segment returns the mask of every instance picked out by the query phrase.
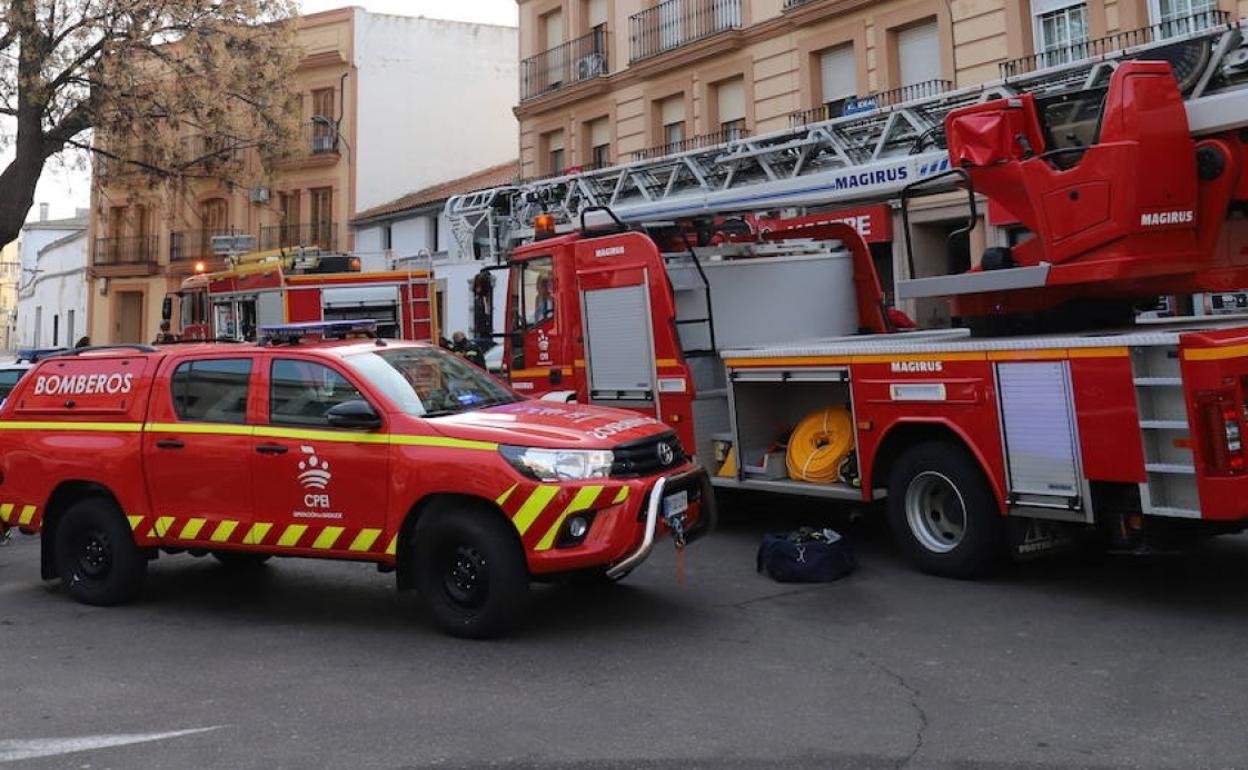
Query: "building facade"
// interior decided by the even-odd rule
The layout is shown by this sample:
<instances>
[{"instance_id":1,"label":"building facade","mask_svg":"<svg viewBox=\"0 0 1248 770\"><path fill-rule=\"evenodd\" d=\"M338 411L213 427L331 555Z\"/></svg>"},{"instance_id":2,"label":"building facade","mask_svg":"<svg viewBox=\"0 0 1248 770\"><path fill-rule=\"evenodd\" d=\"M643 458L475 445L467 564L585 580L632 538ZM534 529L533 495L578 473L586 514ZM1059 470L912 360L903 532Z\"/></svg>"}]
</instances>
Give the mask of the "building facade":
<instances>
[{"instance_id":1,"label":"building facade","mask_svg":"<svg viewBox=\"0 0 1248 770\"><path fill-rule=\"evenodd\" d=\"M15 347L15 326L17 307L17 297L18 283L21 275L20 246L19 241L14 241L0 249L0 352L12 352Z\"/></svg>"},{"instance_id":2,"label":"building facade","mask_svg":"<svg viewBox=\"0 0 1248 770\"><path fill-rule=\"evenodd\" d=\"M848 104L894 104L1208 27L1248 14L1247 0L520 0L520 148L522 177L537 178L654 157L841 116ZM1010 234L982 222L958 248L961 254L945 256L949 235L966 223L967 208L956 197L925 200L911 219L917 272L923 272L925 262L965 261L968 268L986 246L1003 244ZM888 285L904 271L904 228L893 226L897 239L871 245ZM940 324L948 318L943 300L911 303L907 308L923 324Z\"/></svg>"},{"instance_id":3,"label":"building facade","mask_svg":"<svg viewBox=\"0 0 1248 770\"><path fill-rule=\"evenodd\" d=\"M87 311L88 233L89 217L86 210L80 210L74 218L51 220L46 217L46 206L41 206L40 219L27 223L22 229L19 241L20 276L16 293L13 347L18 348L44 348L72 346L77 339L86 333Z\"/></svg>"},{"instance_id":4,"label":"building facade","mask_svg":"<svg viewBox=\"0 0 1248 770\"><path fill-rule=\"evenodd\" d=\"M515 157L515 119L509 110L516 100L517 33L514 28L369 13L359 8L347 8L299 17L296 39L303 55L290 88L302 98L302 122L298 154L280 164L266 184L248 189L212 177L211 170L172 192L114 164L97 163L92 191L90 325L93 342L147 342L158 334L163 298L193 272L222 268L221 250L247 251L306 245L342 252L356 249L349 221L355 213L415 189ZM189 135L182 140L193 148L204 139ZM259 163L248 155L241 162Z\"/></svg>"}]
</instances>

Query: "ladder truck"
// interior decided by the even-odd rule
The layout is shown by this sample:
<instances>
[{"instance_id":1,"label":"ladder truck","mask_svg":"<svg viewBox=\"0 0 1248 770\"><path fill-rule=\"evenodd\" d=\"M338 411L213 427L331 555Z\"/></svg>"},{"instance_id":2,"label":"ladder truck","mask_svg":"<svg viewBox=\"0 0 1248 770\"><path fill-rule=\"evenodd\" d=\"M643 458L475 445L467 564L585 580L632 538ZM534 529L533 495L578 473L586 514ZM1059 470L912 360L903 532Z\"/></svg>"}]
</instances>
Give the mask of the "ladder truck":
<instances>
[{"instance_id":1,"label":"ladder truck","mask_svg":"<svg viewBox=\"0 0 1248 770\"><path fill-rule=\"evenodd\" d=\"M716 490L754 490L864 503L883 500L898 543L922 570L941 575L973 578L1009 554L1033 556L1096 533L1123 548L1144 550L1243 528L1248 521L1248 322L1228 317L1133 324L1132 309L1159 296L1248 286L1248 149L1240 132L1248 123L1248 57L1239 23L1203 33L882 111L647 163L451 200L447 209L461 233L487 232L510 284L504 351L514 388L536 395L626 408L667 421L713 475ZM862 238L846 224L813 218L773 221L766 229L731 214L841 200L847 174L873 190L898 194L905 226L912 200L936 191L965 190L974 228L979 194L1024 226L1031 236L1011 248L990 248L973 269L949 275L911 275L897 284L899 298L947 298L965 328L902 331L889 310ZM838 142L865 123L876 126L874 149ZM536 214L531 232L516 226L526 208ZM695 216L717 216L710 224L678 221Z\"/></svg>"},{"instance_id":2,"label":"ladder truck","mask_svg":"<svg viewBox=\"0 0 1248 770\"><path fill-rule=\"evenodd\" d=\"M226 270L188 276L176 292L167 296L162 307L162 341L227 340L256 341L259 328L270 325L368 319L376 323L379 337L439 342L433 269L429 262L413 263L409 269L361 272L361 259L348 255L328 253L315 248L296 247L228 257Z\"/></svg>"}]
</instances>

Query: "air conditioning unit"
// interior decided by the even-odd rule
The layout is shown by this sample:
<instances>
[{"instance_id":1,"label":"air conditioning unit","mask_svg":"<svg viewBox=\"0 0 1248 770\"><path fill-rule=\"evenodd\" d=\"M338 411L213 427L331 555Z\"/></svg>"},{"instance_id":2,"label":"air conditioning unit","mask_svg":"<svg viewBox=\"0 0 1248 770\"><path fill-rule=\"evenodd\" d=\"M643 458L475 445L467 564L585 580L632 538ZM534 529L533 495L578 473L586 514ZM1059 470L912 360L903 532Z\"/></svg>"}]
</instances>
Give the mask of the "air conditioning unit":
<instances>
[{"instance_id":1,"label":"air conditioning unit","mask_svg":"<svg viewBox=\"0 0 1248 770\"><path fill-rule=\"evenodd\" d=\"M250 189L250 203L257 204L267 203L270 199L270 189L266 187L258 187Z\"/></svg>"},{"instance_id":2,"label":"air conditioning unit","mask_svg":"<svg viewBox=\"0 0 1248 770\"><path fill-rule=\"evenodd\" d=\"M604 55L599 52L595 52L581 58L577 63L577 80L588 80L606 74L606 60Z\"/></svg>"}]
</instances>

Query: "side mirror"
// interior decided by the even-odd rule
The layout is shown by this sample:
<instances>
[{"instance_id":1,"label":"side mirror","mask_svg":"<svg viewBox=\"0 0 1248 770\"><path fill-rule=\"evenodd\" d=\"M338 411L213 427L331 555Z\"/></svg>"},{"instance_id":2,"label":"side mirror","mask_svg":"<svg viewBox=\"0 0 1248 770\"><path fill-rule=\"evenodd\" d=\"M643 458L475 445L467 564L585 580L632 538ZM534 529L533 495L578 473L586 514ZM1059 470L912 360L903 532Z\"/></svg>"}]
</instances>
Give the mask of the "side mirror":
<instances>
[{"instance_id":1,"label":"side mirror","mask_svg":"<svg viewBox=\"0 0 1248 770\"><path fill-rule=\"evenodd\" d=\"M382 420L369 403L362 400L354 400L341 403L331 408L327 413L328 423L331 427L360 430L372 430L378 428L382 425Z\"/></svg>"}]
</instances>

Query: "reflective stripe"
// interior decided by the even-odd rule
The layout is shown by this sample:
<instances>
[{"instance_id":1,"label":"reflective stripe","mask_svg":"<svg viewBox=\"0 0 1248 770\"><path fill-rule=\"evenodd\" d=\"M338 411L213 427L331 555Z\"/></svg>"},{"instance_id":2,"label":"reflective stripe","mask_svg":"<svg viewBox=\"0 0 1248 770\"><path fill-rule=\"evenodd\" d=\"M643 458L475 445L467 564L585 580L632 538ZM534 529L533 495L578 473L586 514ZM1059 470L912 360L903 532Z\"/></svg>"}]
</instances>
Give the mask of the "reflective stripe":
<instances>
[{"instance_id":1,"label":"reflective stripe","mask_svg":"<svg viewBox=\"0 0 1248 770\"><path fill-rule=\"evenodd\" d=\"M227 542L240 522L228 520L219 522L211 537L211 540L218 543Z\"/></svg>"},{"instance_id":2,"label":"reflective stripe","mask_svg":"<svg viewBox=\"0 0 1248 770\"><path fill-rule=\"evenodd\" d=\"M387 555L394 556L396 553L397 537L397 533L390 541L389 545L387 547L385 552Z\"/></svg>"},{"instance_id":3,"label":"reflective stripe","mask_svg":"<svg viewBox=\"0 0 1248 770\"><path fill-rule=\"evenodd\" d=\"M387 434L381 434L319 430L298 429L269 426L254 426L254 436L261 437L298 439L302 440L347 443L383 444L390 443L391 436Z\"/></svg>"},{"instance_id":4,"label":"reflective stripe","mask_svg":"<svg viewBox=\"0 0 1248 770\"><path fill-rule=\"evenodd\" d=\"M168 533L175 519L174 517L164 516L166 517L158 517L155 523L154 530L156 537L165 537Z\"/></svg>"},{"instance_id":5,"label":"reflective stripe","mask_svg":"<svg viewBox=\"0 0 1248 770\"><path fill-rule=\"evenodd\" d=\"M499 444L492 442L477 441L440 437L426 436L392 435L389 442L395 445L407 445L467 449L490 451L497 451Z\"/></svg>"},{"instance_id":6,"label":"reflective stripe","mask_svg":"<svg viewBox=\"0 0 1248 770\"><path fill-rule=\"evenodd\" d=\"M102 432L115 432L136 433L142 431L142 423L120 422L98 422L30 421L14 421L2 420L0 424L0 430L36 430L59 431Z\"/></svg>"},{"instance_id":7,"label":"reflective stripe","mask_svg":"<svg viewBox=\"0 0 1248 770\"><path fill-rule=\"evenodd\" d=\"M613 500L613 504L618 504L624 502L629 495L630 487L625 486L620 489Z\"/></svg>"},{"instance_id":8,"label":"reflective stripe","mask_svg":"<svg viewBox=\"0 0 1248 770\"><path fill-rule=\"evenodd\" d=\"M128 521L132 530L133 531L137 531L142 522L144 518L143 516L127 516Z\"/></svg>"},{"instance_id":9,"label":"reflective stripe","mask_svg":"<svg viewBox=\"0 0 1248 770\"><path fill-rule=\"evenodd\" d=\"M524 535L559 491L559 486L540 486L532 493L513 518L513 522L520 534Z\"/></svg>"},{"instance_id":10,"label":"reflective stripe","mask_svg":"<svg viewBox=\"0 0 1248 770\"><path fill-rule=\"evenodd\" d=\"M197 538L206 521L204 518L192 518L186 524L181 531L178 539L189 540L193 540Z\"/></svg>"},{"instance_id":11,"label":"reflective stripe","mask_svg":"<svg viewBox=\"0 0 1248 770\"><path fill-rule=\"evenodd\" d=\"M500 495L496 500L496 504L500 507L504 505L518 486L518 484L514 484Z\"/></svg>"},{"instance_id":12,"label":"reflective stripe","mask_svg":"<svg viewBox=\"0 0 1248 770\"><path fill-rule=\"evenodd\" d=\"M271 523L257 523L252 525L245 537L243 543L249 545L260 545L273 526Z\"/></svg>"},{"instance_id":13,"label":"reflective stripe","mask_svg":"<svg viewBox=\"0 0 1248 770\"><path fill-rule=\"evenodd\" d=\"M36 506L32 505L27 505L22 508L19 520L19 524L24 525L29 525L32 521L36 511Z\"/></svg>"},{"instance_id":14,"label":"reflective stripe","mask_svg":"<svg viewBox=\"0 0 1248 770\"><path fill-rule=\"evenodd\" d=\"M306 525L296 525L288 525L277 542L278 547L294 547L307 529Z\"/></svg>"},{"instance_id":15,"label":"reflective stripe","mask_svg":"<svg viewBox=\"0 0 1248 770\"><path fill-rule=\"evenodd\" d=\"M335 526L331 526L325 528L315 540L312 545L312 548L320 550L327 550L332 548L339 538L344 530L344 527Z\"/></svg>"},{"instance_id":16,"label":"reflective stripe","mask_svg":"<svg viewBox=\"0 0 1248 770\"><path fill-rule=\"evenodd\" d=\"M370 549L381 534L381 530L377 529L362 529L357 535L348 548L351 552L365 552Z\"/></svg>"},{"instance_id":17,"label":"reflective stripe","mask_svg":"<svg viewBox=\"0 0 1248 770\"><path fill-rule=\"evenodd\" d=\"M254 426L227 424L189 423L150 423L143 426L144 432L155 433L172 433L247 436L253 436L255 430Z\"/></svg>"},{"instance_id":18,"label":"reflective stripe","mask_svg":"<svg viewBox=\"0 0 1248 770\"><path fill-rule=\"evenodd\" d=\"M0 506L0 522L9 523L11 513L15 506L11 503L5 503Z\"/></svg>"},{"instance_id":19,"label":"reflective stripe","mask_svg":"<svg viewBox=\"0 0 1248 770\"><path fill-rule=\"evenodd\" d=\"M573 499L535 547L537 551L549 550L553 545L560 529L568 516L573 513L586 510L590 508L603 490L603 486L588 486L579 490Z\"/></svg>"}]
</instances>

